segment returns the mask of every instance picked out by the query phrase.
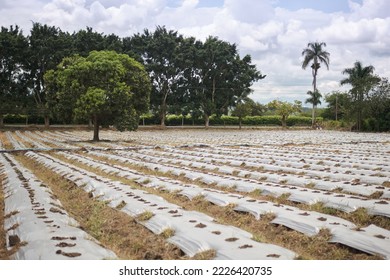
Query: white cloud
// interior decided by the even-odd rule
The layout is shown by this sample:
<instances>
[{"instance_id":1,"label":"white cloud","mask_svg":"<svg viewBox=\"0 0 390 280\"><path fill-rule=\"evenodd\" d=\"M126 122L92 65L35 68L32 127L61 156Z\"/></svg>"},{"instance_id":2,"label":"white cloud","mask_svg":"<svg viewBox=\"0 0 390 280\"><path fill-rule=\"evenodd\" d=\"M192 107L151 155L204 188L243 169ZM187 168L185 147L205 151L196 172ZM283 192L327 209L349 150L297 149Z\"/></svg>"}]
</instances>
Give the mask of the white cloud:
<instances>
[{"instance_id":1,"label":"white cloud","mask_svg":"<svg viewBox=\"0 0 390 280\"><path fill-rule=\"evenodd\" d=\"M388 33L390 29L388 28L390 19L382 19L378 18L372 19L362 19L358 21L348 21L343 16L334 20L331 25L317 30L315 32L317 35L321 34L325 40L331 43L341 44L344 43L368 43L373 42L377 39L381 40L381 36L376 35L382 35L387 32Z\"/></svg>"},{"instance_id":2,"label":"white cloud","mask_svg":"<svg viewBox=\"0 0 390 280\"><path fill-rule=\"evenodd\" d=\"M352 1L349 1L350 6L352 11L351 18L356 19L354 20L361 18L370 18L368 19L377 18L386 18L390 17L390 1L386 0L363 0L363 3L361 4L356 3Z\"/></svg>"},{"instance_id":3,"label":"white cloud","mask_svg":"<svg viewBox=\"0 0 390 280\"><path fill-rule=\"evenodd\" d=\"M297 47L302 48L302 42L303 42L308 38L308 34L306 30L302 27L302 22L294 19L289 21L284 32L279 35L278 36L278 41L280 45L284 46L288 46L288 48Z\"/></svg>"},{"instance_id":4,"label":"white cloud","mask_svg":"<svg viewBox=\"0 0 390 280\"><path fill-rule=\"evenodd\" d=\"M308 42L318 41L327 43L326 50L330 52L330 71L323 67L319 70L318 83L321 92L325 93L338 89L339 82L343 77L342 70L353 65L356 60L361 60L364 65L373 64L378 75L390 77L389 63L390 51L390 0L365 0L360 4L349 0L351 12L327 13L311 9L302 9L294 11L275 6L277 2L270 0L225 0L224 5L219 7L200 7L199 0L182 0L174 7L167 7L168 0L38 0L24 1L22 5L16 1L0 0L0 22L2 26L18 23L27 35L32 25L30 20L57 26L64 30L72 32L89 26L100 32L107 34L114 33L122 37L129 36L146 28L153 29L158 25L163 25L186 36L194 36L202 40L211 35L237 44L242 54L251 54L254 62L262 73L268 76L255 84L253 98L260 101L277 98L291 101L297 99L305 101L306 93L312 86L312 76L309 70L305 71L301 69L301 52Z\"/></svg>"},{"instance_id":5,"label":"white cloud","mask_svg":"<svg viewBox=\"0 0 390 280\"><path fill-rule=\"evenodd\" d=\"M256 40L253 36L247 35L240 37L240 41L239 46L244 49L247 50L255 52L260 51L265 51L269 49L270 47L271 46L267 43L263 43L260 41Z\"/></svg>"},{"instance_id":6,"label":"white cloud","mask_svg":"<svg viewBox=\"0 0 390 280\"><path fill-rule=\"evenodd\" d=\"M234 19L235 19L241 22L251 23L255 23L257 24L265 22L272 19L274 15L274 10L272 6L271 1L267 0L255 0L257 1L249 0L225 0L225 4L224 6L228 13L232 15Z\"/></svg>"}]
</instances>

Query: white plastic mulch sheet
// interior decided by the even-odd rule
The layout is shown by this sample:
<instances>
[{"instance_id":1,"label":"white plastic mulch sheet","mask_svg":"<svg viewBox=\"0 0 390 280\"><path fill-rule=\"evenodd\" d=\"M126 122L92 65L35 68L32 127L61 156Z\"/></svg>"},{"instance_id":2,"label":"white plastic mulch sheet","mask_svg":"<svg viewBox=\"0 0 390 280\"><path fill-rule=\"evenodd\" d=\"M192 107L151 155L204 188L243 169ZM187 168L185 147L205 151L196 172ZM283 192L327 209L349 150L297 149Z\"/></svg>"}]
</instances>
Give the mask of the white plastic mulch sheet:
<instances>
[{"instance_id":1,"label":"white plastic mulch sheet","mask_svg":"<svg viewBox=\"0 0 390 280\"><path fill-rule=\"evenodd\" d=\"M5 132L5 133L8 139L13 146L14 148L14 150L21 150L26 148L26 146L15 139L10 131L9 131Z\"/></svg>"},{"instance_id":2,"label":"white plastic mulch sheet","mask_svg":"<svg viewBox=\"0 0 390 280\"><path fill-rule=\"evenodd\" d=\"M51 260L58 259L75 259L79 260L84 259L115 259L116 255L111 251L104 248L95 240L85 232L78 228L77 222L68 215L61 205L60 201L55 198L49 189L30 172L15 161L11 155L0 155L1 173L5 175L4 185L5 203L5 222L4 226L7 234L7 246L9 250L16 245L20 247L11 258L18 259L36 260L41 259Z\"/></svg>"},{"instance_id":3,"label":"white plastic mulch sheet","mask_svg":"<svg viewBox=\"0 0 390 280\"><path fill-rule=\"evenodd\" d=\"M261 243L253 241L251 234L238 228L217 223L209 216L195 212L185 210L174 204L168 202L160 197L141 190L133 189L127 185L99 176L94 173L79 169L71 165L49 156L44 156L30 152L25 154L34 159L85 189L101 200L108 201L110 206L115 207L121 204L123 206L120 210L134 217L147 211L153 213L153 217L146 221L140 222L156 234L162 233L166 229L172 230L175 234L167 240L175 244L185 252L188 256L193 256L206 250L216 250L216 259L292 259L296 257L296 253L275 245Z\"/></svg>"},{"instance_id":4,"label":"white plastic mulch sheet","mask_svg":"<svg viewBox=\"0 0 390 280\"><path fill-rule=\"evenodd\" d=\"M234 211L251 213L259 220L263 214L271 213L276 216L272 223L283 225L287 227L310 236L318 234L321 229L328 229L336 235L338 242L369 253L380 255L388 259L390 252L390 240L385 238L381 241L385 246L370 246L378 241L378 237L365 231L361 230L357 231L357 226L351 222L334 216L323 214L313 211L303 211L295 207L276 204L266 201L253 199L243 196L215 190L211 189L206 189L190 184L184 185L177 181L163 177L145 176L127 168L114 165L110 165L82 156L69 153L60 153L64 156L109 173L115 173L121 176L135 181L147 187L165 189L169 191L174 191L191 199L198 196L202 196L207 200L217 205L222 206L234 205ZM172 228L171 217L160 216L153 218L145 224L154 232L160 234L164 228ZM355 236L355 240L360 240L360 242L348 242L348 235ZM89 153L102 156L106 154L99 152L91 152ZM390 235L389 231L382 229L384 236ZM172 216L177 218L177 214ZM371 248L369 252L366 248Z\"/></svg>"},{"instance_id":5,"label":"white plastic mulch sheet","mask_svg":"<svg viewBox=\"0 0 390 280\"><path fill-rule=\"evenodd\" d=\"M231 175L235 172L238 177L257 179L266 177L268 182L277 184L283 181L292 186L303 187L311 183L314 188L330 191L339 188L344 190L344 191L360 195L371 195L379 190L377 186L383 183L385 177L379 177L373 176L379 172L365 170L361 170L362 174L349 174L351 171L345 168L335 167L325 169L323 166L311 164L304 168L305 164L301 162L287 162L287 157L282 160L274 160L281 157L268 155L269 158L265 158L255 157L247 152L239 152L233 149L221 148L216 147L212 152L205 148L203 152L198 148L194 151L189 152L184 150L168 148L164 148L164 151L156 150L152 151L148 150L141 150L138 152L144 156L149 155L148 160L152 162L158 160L159 163L180 163L180 165L194 168L202 168L208 171L212 171L216 170L220 173ZM381 187L384 196L390 194L390 190ZM252 168L250 171L239 168L243 165ZM382 175L389 174L390 172L381 171ZM254 171L261 168L262 172ZM318 167L315 171L311 169ZM252 151L256 153L256 148ZM271 160L274 164L269 164ZM329 172L333 168L333 173ZM359 181L355 181L358 176Z\"/></svg>"},{"instance_id":6,"label":"white plastic mulch sheet","mask_svg":"<svg viewBox=\"0 0 390 280\"><path fill-rule=\"evenodd\" d=\"M390 232L387 230L378 227L374 225L370 225L370 226L357 230L353 232L347 231L343 228L339 228L332 230L332 238L330 242L334 242L344 244L351 247L356 248L367 253L372 254L376 254L381 256L387 259L390 259ZM359 233L364 233L363 236Z\"/></svg>"},{"instance_id":7,"label":"white plastic mulch sheet","mask_svg":"<svg viewBox=\"0 0 390 280\"><path fill-rule=\"evenodd\" d=\"M333 193L317 190L313 190L302 187L280 185L280 184L269 183L248 179L235 177L226 175L214 174L211 171L206 173L181 166L175 166L171 164L162 164L158 158L143 155L137 152L121 151L117 151L114 153L120 153L120 156L96 151L90 151L89 153L95 155L102 156L122 162L126 162L153 170L157 170L164 173L171 173L177 175L182 175L188 179L195 181L196 180L209 185L215 184L221 187L234 188L238 191L249 192L256 190L261 190L263 194L278 196L285 194L289 194L288 200L307 204L311 205L316 203L321 202L326 206L331 207L346 212L352 212L360 208L366 208L369 213L373 215L380 215L390 217L390 210L389 203L385 201L376 199L368 199L363 197ZM182 163L178 160L177 165Z\"/></svg>"}]
</instances>

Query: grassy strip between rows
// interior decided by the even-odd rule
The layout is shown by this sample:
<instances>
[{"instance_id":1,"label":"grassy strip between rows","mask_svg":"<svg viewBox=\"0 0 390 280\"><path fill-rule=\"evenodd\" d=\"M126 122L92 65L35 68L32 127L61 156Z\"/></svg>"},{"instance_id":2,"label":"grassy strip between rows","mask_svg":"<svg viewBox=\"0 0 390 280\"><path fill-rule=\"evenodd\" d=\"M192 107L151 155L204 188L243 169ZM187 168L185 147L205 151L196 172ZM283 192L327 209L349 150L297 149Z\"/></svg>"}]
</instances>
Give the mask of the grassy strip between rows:
<instances>
[{"instance_id":1,"label":"grassy strip between rows","mask_svg":"<svg viewBox=\"0 0 390 280\"><path fill-rule=\"evenodd\" d=\"M4 227L4 215L5 217L4 208L4 197L3 182L5 178L5 177L2 173L0 176L0 260L3 260L8 259L8 253L6 249L6 233Z\"/></svg>"},{"instance_id":2,"label":"grassy strip between rows","mask_svg":"<svg viewBox=\"0 0 390 280\"><path fill-rule=\"evenodd\" d=\"M12 149L13 147L5 133L0 131L0 142L2 145L2 149Z\"/></svg>"},{"instance_id":3,"label":"grassy strip between rows","mask_svg":"<svg viewBox=\"0 0 390 280\"><path fill-rule=\"evenodd\" d=\"M55 153L50 153L51 155L80 168L112 180L116 180L128 185L135 187L160 196L170 202L180 206L187 210L202 212L215 218L216 221L222 224L236 226L253 234L253 239L259 242L270 243L289 249L297 253L303 259L349 259L353 260L360 259L380 259L380 257L369 255L343 245L329 243L331 236L328 230L321 230L319 234L313 237L309 237L303 234L279 225L273 224L269 222L275 217L272 215L265 215L260 220L256 220L252 215L245 213L238 213L233 210L234 206L222 207L214 205L200 197L190 200L179 194L157 189L145 188L133 181L116 175L106 173L97 168L94 168L73 160L68 159ZM150 173L145 173L155 175L152 170ZM104 158L99 160L106 162Z\"/></svg>"},{"instance_id":4,"label":"grassy strip between rows","mask_svg":"<svg viewBox=\"0 0 390 280\"><path fill-rule=\"evenodd\" d=\"M181 259L185 258L182 251L175 246L166 242L163 236L157 236L138 223L137 221L128 215L115 209L108 207L105 202L99 201L89 197L88 193L79 188L73 183L31 159L21 154L15 157L18 161L33 172L37 177L40 180L50 187L54 194L60 201L69 214L79 222L82 229L89 233L100 242L104 246L115 252L120 259Z\"/></svg>"}]
</instances>

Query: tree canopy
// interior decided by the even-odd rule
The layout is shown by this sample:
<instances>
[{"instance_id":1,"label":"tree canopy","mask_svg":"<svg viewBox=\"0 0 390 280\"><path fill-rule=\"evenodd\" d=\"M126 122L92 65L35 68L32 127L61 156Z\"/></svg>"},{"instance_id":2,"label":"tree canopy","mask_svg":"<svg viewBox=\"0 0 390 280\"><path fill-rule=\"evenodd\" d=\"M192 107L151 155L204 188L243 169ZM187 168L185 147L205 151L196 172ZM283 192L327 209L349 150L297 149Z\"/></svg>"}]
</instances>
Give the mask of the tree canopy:
<instances>
[{"instance_id":1,"label":"tree canopy","mask_svg":"<svg viewBox=\"0 0 390 280\"><path fill-rule=\"evenodd\" d=\"M26 62L24 49L25 51L28 45L26 40L18 26L12 27L8 28L10 29L2 27L0 34L0 126L3 126L3 115L9 112L16 112L24 107L25 104L19 100L24 100L27 93L27 81L26 73L22 70Z\"/></svg>"},{"instance_id":2,"label":"tree canopy","mask_svg":"<svg viewBox=\"0 0 390 280\"><path fill-rule=\"evenodd\" d=\"M280 101L278 100L273 100L272 102L268 103L267 107L271 110L274 110L276 114L280 116L281 118L281 122L283 127L287 127L287 118L292 114L296 113L301 112L302 106L301 102L296 100L294 103Z\"/></svg>"},{"instance_id":3,"label":"tree canopy","mask_svg":"<svg viewBox=\"0 0 390 280\"><path fill-rule=\"evenodd\" d=\"M179 60L184 40L183 36L179 35L177 31L168 30L164 27L158 26L154 32L145 29L143 34L137 34L130 38L126 47L130 54L135 54L145 66L151 78L152 83L151 106L159 115L161 125L165 125L165 119L169 106L180 100L180 93L179 89L183 75L184 68L179 66L180 62Z\"/></svg>"},{"instance_id":4,"label":"tree canopy","mask_svg":"<svg viewBox=\"0 0 390 280\"><path fill-rule=\"evenodd\" d=\"M352 86L352 88L349 92L351 96L353 101L357 119L357 130L360 131L362 127L363 111L365 101L370 91L375 85L379 83L380 78L374 75L374 67L371 65L367 66L363 66L361 62L359 61L354 63L354 67L344 69L342 73L345 75L348 75L348 77L341 80L340 83L342 85L348 84Z\"/></svg>"},{"instance_id":5,"label":"tree canopy","mask_svg":"<svg viewBox=\"0 0 390 280\"><path fill-rule=\"evenodd\" d=\"M99 140L99 124L112 125L122 132L124 129L133 130L137 128L140 114L147 112L151 87L149 76L141 64L127 55L123 54L119 54L113 51L92 51L87 58L76 55L64 58L55 70L48 71L45 76L45 80L47 87L47 93L50 98L52 107L56 109L56 113L71 116L74 118L92 119L94 124L94 141Z\"/></svg>"},{"instance_id":6,"label":"tree canopy","mask_svg":"<svg viewBox=\"0 0 390 280\"><path fill-rule=\"evenodd\" d=\"M204 43L197 43L196 58L194 61L194 73L190 79L191 97L193 103L200 110L204 117L206 128L209 124L209 117L213 114L220 115L227 112L229 107L235 105L239 99L243 99L251 93L251 87L254 82L266 77L257 70L255 65L251 64L251 57L248 55L242 58L238 55L237 45L220 40L216 37L208 37Z\"/></svg>"}]
</instances>

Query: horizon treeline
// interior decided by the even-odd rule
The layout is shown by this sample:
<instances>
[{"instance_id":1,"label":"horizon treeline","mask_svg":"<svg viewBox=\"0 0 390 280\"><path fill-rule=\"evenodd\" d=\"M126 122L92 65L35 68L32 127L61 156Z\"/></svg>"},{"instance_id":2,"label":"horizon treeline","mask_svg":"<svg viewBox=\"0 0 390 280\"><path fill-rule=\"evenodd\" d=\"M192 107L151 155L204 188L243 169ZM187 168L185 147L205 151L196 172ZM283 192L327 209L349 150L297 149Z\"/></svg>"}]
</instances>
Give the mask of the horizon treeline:
<instances>
[{"instance_id":1,"label":"horizon treeline","mask_svg":"<svg viewBox=\"0 0 390 280\"><path fill-rule=\"evenodd\" d=\"M71 33L63 31L58 27L38 23L34 23L28 35L24 35L19 26L1 27L0 40L0 126L3 125L4 116L22 114L32 119L43 118L47 127L51 122L69 124L76 121L72 114L60 114L62 108L58 108L55 94L46 89L45 73L56 69L63 59L76 55L87 57L91 51L112 51L130 56L142 64L149 75L152 86L150 96L149 111L155 123L165 125L169 114L188 116L192 119L201 119L207 127L210 122L210 117L220 117L224 115L236 116L240 124L244 116L279 115L283 126L288 115L311 116L302 107L280 101L263 105L250 99L252 84L266 77L253 63L250 55L241 56L236 44L221 40L217 37L209 36L204 42L192 37L186 37L173 30L168 30L163 26L158 26L152 31L147 29L131 36L122 38L115 34L100 33L89 27ZM352 90L345 92L334 92L326 94L324 98L328 107L319 110L318 118L332 121L331 125L335 127L344 126L360 130L383 131L390 130L390 87L387 78L376 78L375 83L366 81L355 68L348 68L342 73L350 76L340 82L352 85ZM85 118L84 123L90 121Z\"/></svg>"},{"instance_id":2,"label":"horizon treeline","mask_svg":"<svg viewBox=\"0 0 390 280\"><path fill-rule=\"evenodd\" d=\"M252 62L250 55L240 56L236 45L211 36L203 42L193 37L184 37L177 32L158 26L153 32L145 29L143 33L138 33L130 37L121 38L114 34L107 35L94 31L91 27L71 33L63 31L57 27L35 23L26 37L18 26L2 27L0 36L1 60L0 77L1 81L0 92L0 120L2 124L4 114L22 114L44 116L45 124L49 126L49 119L61 120L65 123L72 123L73 115L61 116L56 115L55 96L46 89L45 74L50 70L55 70L64 58L76 55L87 57L91 51L112 51L128 55L143 64L151 79L152 87L150 98L150 109L153 114L158 115L161 125L165 125L165 118L168 113L191 114L202 117L207 126L211 115L223 115L240 100L245 99L251 92L250 86L256 81L265 78Z\"/></svg>"}]
</instances>

